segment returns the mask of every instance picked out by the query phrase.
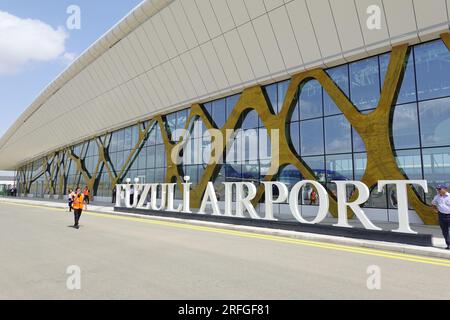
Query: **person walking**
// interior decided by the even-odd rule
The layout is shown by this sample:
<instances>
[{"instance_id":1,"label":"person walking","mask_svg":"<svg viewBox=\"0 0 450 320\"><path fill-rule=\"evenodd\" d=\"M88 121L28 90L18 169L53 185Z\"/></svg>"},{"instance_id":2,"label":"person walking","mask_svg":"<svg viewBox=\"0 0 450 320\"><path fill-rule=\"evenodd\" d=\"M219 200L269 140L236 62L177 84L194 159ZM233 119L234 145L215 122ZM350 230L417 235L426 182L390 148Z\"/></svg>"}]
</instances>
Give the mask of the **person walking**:
<instances>
[{"instance_id":1,"label":"person walking","mask_svg":"<svg viewBox=\"0 0 450 320\"><path fill-rule=\"evenodd\" d=\"M116 203L116 195L117 189L116 185L115 185L112 191L112 202L113 204Z\"/></svg>"},{"instance_id":2,"label":"person walking","mask_svg":"<svg viewBox=\"0 0 450 320\"><path fill-rule=\"evenodd\" d=\"M88 187L89 186L85 186L84 191L83 189L83 193L85 204L85 209L87 212L87 205L90 204L90 191Z\"/></svg>"},{"instance_id":3,"label":"person walking","mask_svg":"<svg viewBox=\"0 0 450 320\"><path fill-rule=\"evenodd\" d=\"M317 201L317 194L314 188L313 188L310 195L310 205L315 205Z\"/></svg>"},{"instance_id":4,"label":"person walking","mask_svg":"<svg viewBox=\"0 0 450 320\"><path fill-rule=\"evenodd\" d=\"M439 222L445 241L447 246L446 249L450 251L450 239L449 235L450 219L450 195L448 192L448 187L445 185L438 185L436 189L437 190L437 194L434 198L432 202L432 206L436 209L439 215Z\"/></svg>"},{"instance_id":5,"label":"person walking","mask_svg":"<svg viewBox=\"0 0 450 320\"><path fill-rule=\"evenodd\" d=\"M135 192L134 185L131 185L130 190L130 204L133 204L134 200L134 194Z\"/></svg>"},{"instance_id":6,"label":"person walking","mask_svg":"<svg viewBox=\"0 0 450 320\"><path fill-rule=\"evenodd\" d=\"M77 229L79 229L79 221L83 210L84 204L84 196L80 188L77 188L76 191L72 205L72 207L74 211L74 220L75 222L73 227Z\"/></svg>"},{"instance_id":7,"label":"person walking","mask_svg":"<svg viewBox=\"0 0 450 320\"><path fill-rule=\"evenodd\" d=\"M72 205L74 200L75 194L75 192L71 189L69 189L68 194L68 200L69 212L72 212Z\"/></svg>"}]
</instances>

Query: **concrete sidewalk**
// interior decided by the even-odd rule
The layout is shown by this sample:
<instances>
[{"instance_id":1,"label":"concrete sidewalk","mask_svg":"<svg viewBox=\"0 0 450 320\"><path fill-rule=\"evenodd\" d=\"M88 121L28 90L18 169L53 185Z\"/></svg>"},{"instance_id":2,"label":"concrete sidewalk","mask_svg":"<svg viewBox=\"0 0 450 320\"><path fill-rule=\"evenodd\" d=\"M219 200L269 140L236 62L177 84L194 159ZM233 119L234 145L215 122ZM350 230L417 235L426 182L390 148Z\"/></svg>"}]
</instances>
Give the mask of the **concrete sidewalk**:
<instances>
[{"instance_id":1,"label":"concrete sidewalk","mask_svg":"<svg viewBox=\"0 0 450 320\"><path fill-rule=\"evenodd\" d=\"M356 239L300 232L246 226L211 222L163 217L148 216L131 213L123 213L115 212L112 203L98 203L92 202L88 207L87 212L97 213L120 216L138 217L144 219L175 222L185 224L214 227L224 229L279 236L298 239L323 242L350 246L383 250L421 256L450 259L450 250L444 250L445 246L445 242L438 226L431 226L411 224L412 229L420 233L433 235L433 247L425 247L378 241ZM51 200L11 198L0 197L0 202L6 203L37 206L64 209L68 210L66 202L61 200ZM381 227L385 230L392 230L397 228L397 223L377 222L376 225ZM335 219L328 219L323 223L328 224L336 223ZM349 222L356 227L361 226L357 220Z\"/></svg>"}]
</instances>

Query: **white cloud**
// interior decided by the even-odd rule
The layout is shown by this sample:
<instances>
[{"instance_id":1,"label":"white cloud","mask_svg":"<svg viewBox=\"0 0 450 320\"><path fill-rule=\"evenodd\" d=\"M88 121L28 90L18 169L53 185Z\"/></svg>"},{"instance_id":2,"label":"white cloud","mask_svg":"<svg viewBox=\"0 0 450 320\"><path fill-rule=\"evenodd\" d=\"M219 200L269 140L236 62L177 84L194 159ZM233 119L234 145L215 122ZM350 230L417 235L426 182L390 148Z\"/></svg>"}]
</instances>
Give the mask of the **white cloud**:
<instances>
[{"instance_id":1,"label":"white cloud","mask_svg":"<svg viewBox=\"0 0 450 320\"><path fill-rule=\"evenodd\" d=\"M65 46L65 42L68 37L68 34L63 27L53 28L49 25L39 20L25 19L17 17L7 12L0 11L0 74L10 74L19 72L31 62L45 62L61 58L68 60L73 60L74 55L66 52Z\"/></svg>"},{"instance_id":2,"label":"white cloud","mask_svg":"<svg viewBox=\"0 0 450 320\"><path fill-rule=\"evenodd\" d=\"M75 53L67 52L63 54L63 58L66 63L69 64L73 62L77 57L77 55Z\"/></svg>"}]
</instances>

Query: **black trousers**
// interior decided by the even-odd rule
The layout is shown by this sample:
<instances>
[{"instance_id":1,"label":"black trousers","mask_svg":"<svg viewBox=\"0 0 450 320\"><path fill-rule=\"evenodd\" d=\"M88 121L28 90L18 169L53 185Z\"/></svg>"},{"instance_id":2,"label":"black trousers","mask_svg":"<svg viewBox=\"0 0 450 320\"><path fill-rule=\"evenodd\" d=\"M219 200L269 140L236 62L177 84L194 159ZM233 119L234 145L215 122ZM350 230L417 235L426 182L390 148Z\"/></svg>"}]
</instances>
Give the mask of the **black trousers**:
<instances>
[{"instance_id":1,"label":"black trousers","mask_svg":"<svg viewBox=\"0 0 450 320\"><path fill-rule=\"evenodd\" d=\"M82 209L74 209L74 216L75 224L73 225L77 226L79 225L79 221L82 213Z\"/></svg>"},{"instance_id":2,"label":"black trousers","mask_svg":"<svg viewBox=\"0 0 450 320\"><path fill-rule=\"evenodd\" d=\"M449 228L450 226L450 214L447 214L439 213L439 221L442 232L447 245L448 246L450 246Z\"/></svg>"}]
</instances>

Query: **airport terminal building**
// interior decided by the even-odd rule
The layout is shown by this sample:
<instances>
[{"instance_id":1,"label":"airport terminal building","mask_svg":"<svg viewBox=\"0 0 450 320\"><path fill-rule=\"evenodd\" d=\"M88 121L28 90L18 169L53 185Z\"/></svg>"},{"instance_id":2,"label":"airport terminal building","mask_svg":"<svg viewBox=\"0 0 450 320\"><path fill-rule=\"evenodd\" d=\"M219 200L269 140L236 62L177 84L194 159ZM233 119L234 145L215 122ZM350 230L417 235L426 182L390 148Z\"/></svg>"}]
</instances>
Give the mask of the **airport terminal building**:
<instances>
[{"instance_id":1,"label":"airport terminal building","mask_svg":"<svg viewBox=\"0 0 450 320\"><path fill-rule=\"evenodd\" d=\"M141 4L86 51L74 63L49 85L0 140L0 169L17 171L16 183L19 195L26 197L62 198L70 188L88 186L97 200L110 201L116 184L137 178L144 183L181 182L184 176L191 177L193 207L197 206L208 181L213 181L220 195L221 182L279 180L290 186L303 179L317 180L327 188L331 200L330 214L335 214L333 180L361 180L371 188L371 198L365 205L366 214L375 221L396 221L396 205L395 190L376 191L377 180L428 180L430 193L411 188L408 193L412 223L435 223L435 217L429 205L435 192L432 187L441 183L450 183L450 0L148 0ZM219 164L209 164L207 155L212 143L201 134L212 128L221 130L238 129L253 136L252 145L258 145L256 154L242 153ZM184 151L182 164L175 164L170 154L183 139L179 128L191 132L199 128L200 134L189 137L192 141ZM302 193L301 205L306 214L317 211L308 191ZM367 25L372 13L367 9L373 5L379 8L380 28ZM290 219L287 204L276 205L275 212L280 219ZM265 142L275 129L279 130L278 151ZM279 157L276 172L270 173L274 151ZM247 150L251 146L245 141L231 146Z\"/></svg>"}]
</instances>

